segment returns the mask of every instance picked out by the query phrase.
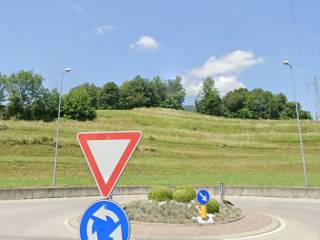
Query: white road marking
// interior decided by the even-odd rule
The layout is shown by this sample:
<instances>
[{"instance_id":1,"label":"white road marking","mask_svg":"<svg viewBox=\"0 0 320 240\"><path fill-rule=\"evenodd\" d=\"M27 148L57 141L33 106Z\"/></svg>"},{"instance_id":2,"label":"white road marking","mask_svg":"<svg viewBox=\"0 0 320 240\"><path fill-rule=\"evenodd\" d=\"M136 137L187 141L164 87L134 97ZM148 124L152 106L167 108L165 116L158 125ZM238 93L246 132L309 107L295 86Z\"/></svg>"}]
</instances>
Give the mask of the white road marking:
<instances>
[{"instance_id":1,"label":"white road marking","mask_svg":"<svg viewBox=\"0 0 320 240\"><path fill-rule=\"evenodd\" d=\"M266 214L264 215L267 215L278 220L280 222L280 226L273 230L268 232L255 235L249 236L240 237L232 238L227 239L229 240L236 240L249 239L258 238L266 236L282 231L285 227L286 225L284 220L278 217L272 215Z\"/></svg>"}]
</instances>

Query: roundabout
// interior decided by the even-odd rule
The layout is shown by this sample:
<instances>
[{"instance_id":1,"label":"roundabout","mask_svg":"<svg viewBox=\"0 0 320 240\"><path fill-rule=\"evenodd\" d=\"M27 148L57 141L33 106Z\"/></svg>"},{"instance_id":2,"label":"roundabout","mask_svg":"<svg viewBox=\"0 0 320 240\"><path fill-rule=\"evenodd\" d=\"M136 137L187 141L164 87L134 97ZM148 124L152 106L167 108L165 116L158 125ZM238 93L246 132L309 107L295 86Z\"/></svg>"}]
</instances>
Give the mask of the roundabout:
<instances>
[{"instance_id":1,"label":"roundabout","mask_svg":"<svg viewBox=\"0 0 320 240\"><path fill-rule=\"evenodd\" d=\"M224 207L216 214L214 223L208 224L200 224L194 221L191 221L191 217L199 211L194 203L184 204L172 201L164 202L157 202L145 200L130 200L122 205L129 216L131 232L130 239L142 240L153 239L173 240L180 239L192 240L195 239L242 239L251 238L268 235L283 229L285 225L284 221L277 217L267 214L247 209L243 210L235 207ZM81 219L80 214L67 219L67 225L78 233Z\"/></svg>"},{"instance_id":2,"label":"roundabout","mask_svg":"<svg viewBox=\"0 0 320 240\"><path fill-rule=\"evenodd\" d=\"M271 233L284 227L284 222L279 218L261 213L253 212L245 212L247 213L240 218L231 222L220 222L213 224L202 225L194 224L176 224L152 223L132 221L130 222L131 228L131 235L130 239L142 240L153 239L173 240L180 239L213 239L211 240L220 239L236 239L248 237L252 237ZM67 224L76 231L79 230L80 216L76 216L70 218Z\"/></svg>"},{"instance_id":3,"label":"roundabout","mask_svg":"<svg viewBox=\"0 0 320 240\"><path fill-rule=\"evenodd\" d=\"M97 197L46 199L32 200L10 200L0 201L0 209L1 213L0 218L0 239L21 240L72 240L79 239L79 218L76 228L71 225L75 223L76 216L80 218L81 213L85 211L89 204L101 199ZM271 240L298 240L302 239L315 240L320 240L320 201L315 199L300 199L284 198L262 197L242 197L230 196L227 198L237 206L242 208L246 215L244 219L237 222L240 224L249 219L250 213L254 213L269 217L270 216L269 220L263 217L265 225L270 225L270 219L276 219L281 223L276 227L257 231L253 229L247 229L251 236L244 237L239 234L235 235L219 235L220 239L248 239ZM141 195L122 195L120 196L114 196L114 200L124 205L132 201L141 200L146 200L148 197ZM135 236L135 231L142 231L146 225L138 224L131 222L131 226L132 234L130 239L140 239ZM226 227L226 230L234 230L230 228L236 223L230 223L221 225ZM195 237L192 239L203 239L208 236ZM151 236L152 234L146 230L145 234ZM211 236L211 240L219 236ZM179 237L175 237L175 239L186 239ZM205 225L199 227L201 228L206 229ZM218 223L215 227L219 227Z\"/></svg>"}]
</instances>

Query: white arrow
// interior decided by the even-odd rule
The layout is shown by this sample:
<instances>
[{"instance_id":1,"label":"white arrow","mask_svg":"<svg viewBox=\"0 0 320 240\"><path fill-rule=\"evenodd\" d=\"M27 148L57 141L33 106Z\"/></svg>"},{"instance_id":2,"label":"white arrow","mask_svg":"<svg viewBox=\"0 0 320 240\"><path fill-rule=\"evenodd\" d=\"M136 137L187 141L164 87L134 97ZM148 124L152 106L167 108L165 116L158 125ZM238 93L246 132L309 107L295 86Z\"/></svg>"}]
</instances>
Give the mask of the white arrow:
<instances>
[{"instance_id":1,"label":"white arrow","mask_svg":"<svg viewBox=\"0 0 320 240\"><path fill-rule=\"evenodd\" d=\"M206 195L203 195L200 191L199 194L204 202L208 202L206 201L208 200Z\"/></svg>"},{"instance_id":2,"label":"white arrow","mask_svg":"<svg viewBox=\"0 0 320 240\"><path fill-rule=\"evenodd\" d=\"M122 240L122 229L120 224L112 233L110 236L113 240Z\"/></svg>"},{"instance_id":3,"label":"white arrow","mask_svg":"<svg viewBox=\"0 0 320 240\"><path fill-rule=\"evenodd\" d=\"M111 211L105 208L104 204L103 206L102 206L92 215L104 221L108 220L107 219L107 217L110 217L116 224L119 220L119 219L117 215Z\"/></svg>"},{"instance_id":4,"label":"white arrow","mask_svg":"<svg viewBox=\"0 0 320 240\"><path fill-rule=\"evenodd\" d=\"M94 221L90 218L87 225L87 238L88 236L87 240L98 240L97 234L96 230L93 234L92 231L92 229Z\"/></svg>"}]
</instances>

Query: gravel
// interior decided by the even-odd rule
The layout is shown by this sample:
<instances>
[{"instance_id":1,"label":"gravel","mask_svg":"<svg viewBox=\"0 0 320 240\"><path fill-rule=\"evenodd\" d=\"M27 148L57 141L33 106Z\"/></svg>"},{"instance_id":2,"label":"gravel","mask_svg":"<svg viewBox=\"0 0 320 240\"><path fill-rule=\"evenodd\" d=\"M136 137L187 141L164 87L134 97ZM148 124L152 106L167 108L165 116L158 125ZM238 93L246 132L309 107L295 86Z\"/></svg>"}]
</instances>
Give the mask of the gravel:
<instances>
[{"instance_id":1,"label":"gravel","mask_svg":"<svg viewBox=\"0 0 320 240\"><path fill-rule=\"evenodd\" d=\"M128 216L131 221L143 222L152 223L159 223L182 224L190 224L195 223L194 218L199 216L199 208L195 202L187 203L179 203L175 201L156 202L154 201L140 200L138 201L134 201L126 205L125 209ZM234 220L240 218L243 214L241 208L227 207L222 207L219 212L214 214L214 222L226 222Z\"/></svg>"}]
</instances>

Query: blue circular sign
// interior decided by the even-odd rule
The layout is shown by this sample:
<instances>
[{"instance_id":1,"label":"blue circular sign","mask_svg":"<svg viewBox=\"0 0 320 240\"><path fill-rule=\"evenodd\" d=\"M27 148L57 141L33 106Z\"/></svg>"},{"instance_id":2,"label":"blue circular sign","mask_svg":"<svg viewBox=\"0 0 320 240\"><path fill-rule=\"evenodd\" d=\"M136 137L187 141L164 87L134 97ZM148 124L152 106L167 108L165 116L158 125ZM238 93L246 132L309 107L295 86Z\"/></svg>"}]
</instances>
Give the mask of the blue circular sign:
<instances>
[{"instance_id":1,"label":"blue circular sign","mask_svg":"<svg viewBox=\"0 0 320 240\"><path fill-rule=\"evenodd\" d=\"M112 201L108 200L99 200L88 207L88 208L83 215L80 224L80 240L103 240L107 239L122 240L129 240L130 231L130 227L128 218L123 208L116 203Z\"/></svg>"},{"instance_id":2,"label":"blue circular sign","mask_svg":"<svg viewBox=\"0 0 320 240\"><path fill-rule=\"evenodd\" d=\"M198 203L202 205L206 205L209 201L210 199L210 195L208 191L204 189L203 189L199 191L197 195L197 199Z\"/></svg>"}]
</instances>

